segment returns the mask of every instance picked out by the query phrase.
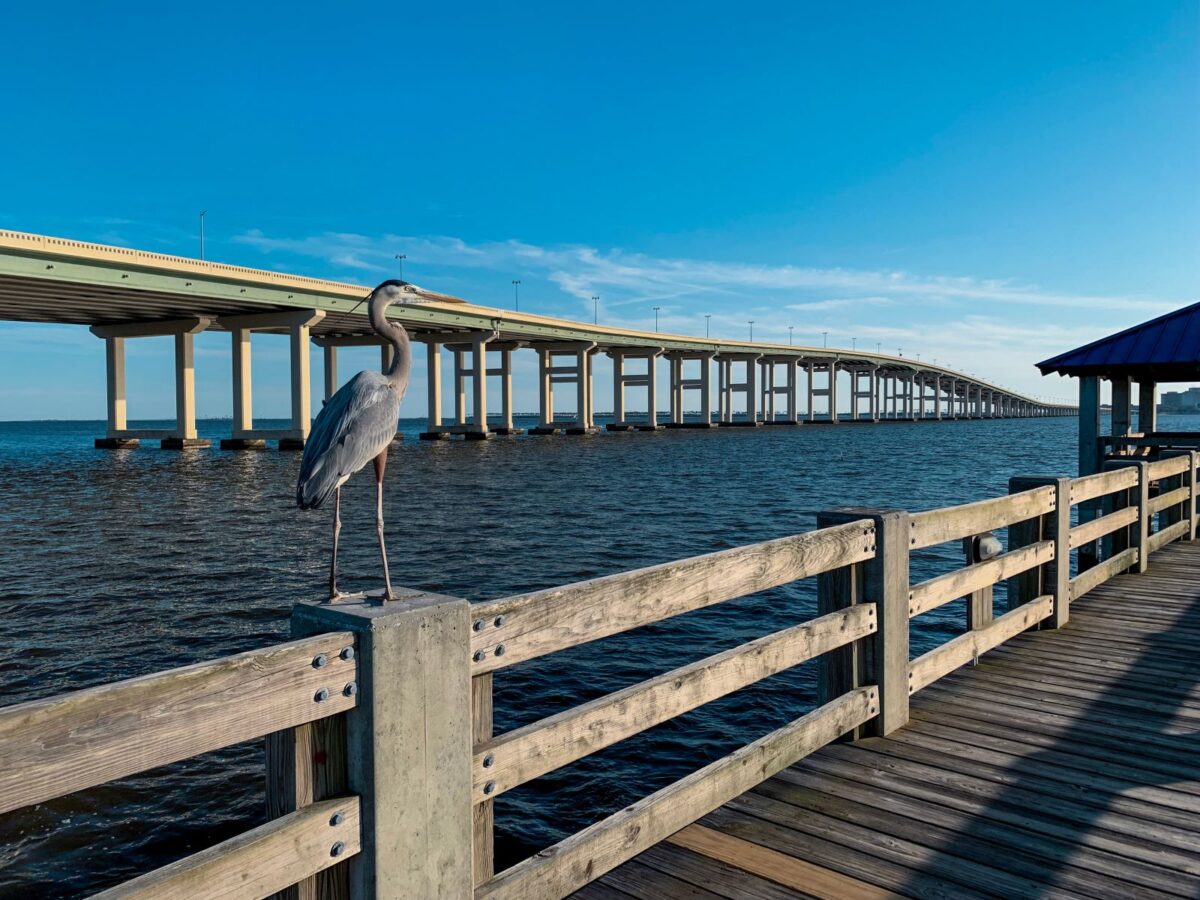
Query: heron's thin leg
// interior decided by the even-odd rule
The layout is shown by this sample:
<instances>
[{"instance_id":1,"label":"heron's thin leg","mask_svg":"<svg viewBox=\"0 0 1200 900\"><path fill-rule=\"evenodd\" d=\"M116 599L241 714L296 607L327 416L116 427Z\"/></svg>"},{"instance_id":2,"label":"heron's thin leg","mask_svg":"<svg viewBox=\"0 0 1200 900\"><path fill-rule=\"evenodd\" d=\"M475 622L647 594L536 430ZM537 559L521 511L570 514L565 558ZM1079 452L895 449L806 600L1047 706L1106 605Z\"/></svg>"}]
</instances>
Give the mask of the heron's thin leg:
<instances>
[{"instance_id":1,"label":"heron's thin leg","mask_svg":"<svg viewBox=\"0 0 1200 900\"><path fill-rule=\"evenodd\" d=\"M335 497L332 548L332 553L329 579L330 601L335 600L340 596L337 587L337 560L338 542L341 528L340 513L340 485L334 492Z\"/></svg>"},{"instance_id":2,"label":"heron's thin leg","mask_svg":"<svg viewBox=\"0 0 1200 900\"><path fill-rule=\"evenodd\" d=\"M383 494L383 476L387 459L387 450L385 449L374 460L376 480L377 508L376 524L385 581L385 591L383 599L387 601L396 599L390 581L384 535Z\"/></svg>"}]
</instances>

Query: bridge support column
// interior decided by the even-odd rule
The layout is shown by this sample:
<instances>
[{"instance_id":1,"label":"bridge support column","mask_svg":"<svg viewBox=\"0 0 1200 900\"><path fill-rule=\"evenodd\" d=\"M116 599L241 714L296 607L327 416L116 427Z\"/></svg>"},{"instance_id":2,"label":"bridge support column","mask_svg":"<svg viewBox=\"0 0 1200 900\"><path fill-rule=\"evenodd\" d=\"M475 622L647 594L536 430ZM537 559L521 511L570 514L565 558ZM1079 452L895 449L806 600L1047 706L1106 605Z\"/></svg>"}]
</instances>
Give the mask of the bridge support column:
<instances>
[{"instance_id":1,"label":"bridge support column","mask_svg":"<svg viewBox=\"0 0 1200 900\"><path fill-rule=\"evenodd\" d=\"M720 424L724 426L745 426L754 427L761 424L758 419L758 395L756 375L760 356L756 354L730 354L718 357L723 369L722 414ZM734 419L733 408L733 393L740 393L744 395L746 404L746 417L744 421ZM745 381L738 383L733 382L733 365L736 361L745 365Z\"/></svg>"},{"instance_id":2,"label":"bridge support column","mask_svg":"<svg viewBox=\"0 0 1200 900\"><path fill-rule=\"evenodd\" d=\"M608 355L613 358L614 420L605 427L610 431L652 431L662 429L657 420L656 360L662 348L633 348L617 347L608 351ZM642 421L629 421L626 409L625 391L626 387L646 387L647 417ZM671 417L675 417L677 401L675 384L676 374L675 360L671 362ZM626 373L625 362L629 359L645 360L645 373Z\"/></svg>"},{"instance_id":3,"label":"bridge support column","mask_svg":"<svg viewBox=\"0 0 1200 900\"><path fill-rule=\"evenodd\" d=\"M444 440L449 438L449 432L442 430L442 390L441 343L429 340L426 344L427 360L427 430L419 435L421 440Z\"/></svg>"},{"instance_id":4,"label":"bridge support column","mask_svg":"<svg viewBox=\"0 0 1200 900\"><path fill-rule=\"evenodd\" d=\"M712 421L711 388L711 375L714 352L704 352L676 351L668 354L672 364L672 417L666 428L709 428L717 424ZM698 421L688 422L685 415L686 397L689 391L699 392L700 417ZM693 378L686 377L686 365L694 360L699 366L697 377ZM722 379L720 393L721 409L724 410L723 401L724 382Z\"/></svg>"},{"instance_id":5,"label":"bridge support column","mask_svg":"<svg viewBox=\"0 0 1200 900\"><path fill-rule=\"evenodd\" d=\"M592 391L593 382L592 359L596 345L590 342L566 342L568 343L534 345L539 354L541 421L538 427L530 430L531 434L592 434L597 432L594 422ZM575 421L557 423L554 418L553 397L554 384L575 384L577 409ZM568 356L573 359L574 365L556 365L555 357Z\"/></svg>"},{"instance_id":6,"label":"bridge support column","mask_svg":"<svg viewBox=\"0 0 1200 900\"><path fill-rule=\"evenodd\" d=\"M106 341L107 424L105 437L95 439L95 447L106 449L119 449L137 447L142 439L160 439L162 447L168 449L184 449L210 446L211 440L198 438L196 428L194 354L194 335L206 329L212 320L203 316L175 320L92 326L91 332ZM127 423L125 352L124 341L127 337L174 336L174 353L176 423L174 428L165 430L147 429L129 429Z\"/></svg>"},{"instance_id":7,"label":"bridge support column","mask_svg":"<svg viewBox=\"0 0 1200 900\"><path fill-rule=\"evenodd\" d=\"M311 428L311 386L310 341L311 327L322 320L326 314L322 310L310 309L220 317L219 323L231 333L233 404L233 420L230 438L221 440L222 449L264 449L267 440L276 439L280 450L302 449ZM252 402L252 365L251 336L254 331L287 335L289 342L291 410L291 427L284 429L255 429L253 425ZM336 389L336 351L318 342L325 350L325 382L326 400Z\"/></svg>"}]
</instances>

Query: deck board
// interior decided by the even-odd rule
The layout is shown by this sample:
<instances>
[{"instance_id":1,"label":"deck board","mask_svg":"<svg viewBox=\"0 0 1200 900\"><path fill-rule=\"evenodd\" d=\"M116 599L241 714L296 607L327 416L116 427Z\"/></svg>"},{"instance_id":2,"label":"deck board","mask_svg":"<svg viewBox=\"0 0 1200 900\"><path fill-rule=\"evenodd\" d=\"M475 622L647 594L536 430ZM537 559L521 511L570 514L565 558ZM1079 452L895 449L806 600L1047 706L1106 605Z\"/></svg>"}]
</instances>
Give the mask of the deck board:
<instances>
[{"instance_id":1,"label":"deck board","mask_svg":"<svg viewBox=\"0 0 1200 900\"><path fill-rule=\"evenodd\" d=\"M929 898L1014 897L1200 897L1200 552L1200 543L1181 542L1156 553L1146 574L1115 577L1074 603L1066 629L1024 633L983 658L977 667L964 667L914 696L910 723L888 737L827 746L592 884L581 897L728 897Z\"/></svg>"}]
</instances>

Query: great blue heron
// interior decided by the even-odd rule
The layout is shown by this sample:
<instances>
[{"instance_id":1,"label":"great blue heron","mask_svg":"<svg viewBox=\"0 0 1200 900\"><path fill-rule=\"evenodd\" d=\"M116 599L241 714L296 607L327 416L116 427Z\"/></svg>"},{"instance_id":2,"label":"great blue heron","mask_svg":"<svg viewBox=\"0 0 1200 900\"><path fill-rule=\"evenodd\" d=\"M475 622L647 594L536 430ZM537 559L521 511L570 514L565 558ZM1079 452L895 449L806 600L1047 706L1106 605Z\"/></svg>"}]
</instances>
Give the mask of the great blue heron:
<instances>
[{"instance_id":1,"label":"great blue heron","mask_svg":"<svg viewBox=\"0 0 1200 900\"><path fill-rule=\"evenodd\" d=\"M395 599L390 581L385 544L382 487L388 449L395 436L400 405L407 388L411 367L411 348L408 333L400 324L386 319L386 309L394 302L405 300L405 290L413 288L403 281L389 280L379 285L367 298L369 322L374 330L394 347L393 361L386 372L360 371L327 401L317 417L304 449L297 486L297 505L302 509L318 509L332 493L334 500L334 521L329 583L330 601L343 597L337 589L337 551L340 528L340 488L352 475L373 460L376 483L376 526L385 583L384 601Z\"/></svg>"}]
</instances>

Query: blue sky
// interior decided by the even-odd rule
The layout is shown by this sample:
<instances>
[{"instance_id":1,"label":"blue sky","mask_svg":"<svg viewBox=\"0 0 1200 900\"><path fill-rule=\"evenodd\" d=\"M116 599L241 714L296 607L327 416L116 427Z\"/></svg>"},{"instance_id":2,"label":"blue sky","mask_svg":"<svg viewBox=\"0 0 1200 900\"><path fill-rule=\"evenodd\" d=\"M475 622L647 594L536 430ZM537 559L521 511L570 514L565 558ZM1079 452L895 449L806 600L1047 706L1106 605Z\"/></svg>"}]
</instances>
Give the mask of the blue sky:
<instances>
[{"instance_id":1,"label":"blue sky","mask_svg":"<svg viewBox=\"0 0 1200 900\"><path fill-rule=\"evenodd\" d=\"M0 226L190 255L197 251L197 212L206 208L209 258L368 283L394 274L392 256L406 253L405 276L419 284L497 306L511 303L511 279L522 280L522 309L590 319L593 293L607 322L650 328L659 305L663 330L702 333L707 312L715 336L754 336L801 342L903 348L1036 394L1069 396L1069 383L1035 375L1035 360L1198 298L1200 214L1200 3L683 4L361 5L168 5L23 4L6 11L0 53L9 136L0 143ZM0 419L103 415L102 345L82 329L0 324ZM130 355L130 414L164 415L172 410L168 341L140 343ZM208 334L199 339L198 403L201 416L230 413L227 339ZM257 412L284 413L284 348L265 338L256 361ZM518 385L517 406L532 409L533 382ZM423 412L423 393L415 382L405 412Z\"/></svg>"}]
</instances>

